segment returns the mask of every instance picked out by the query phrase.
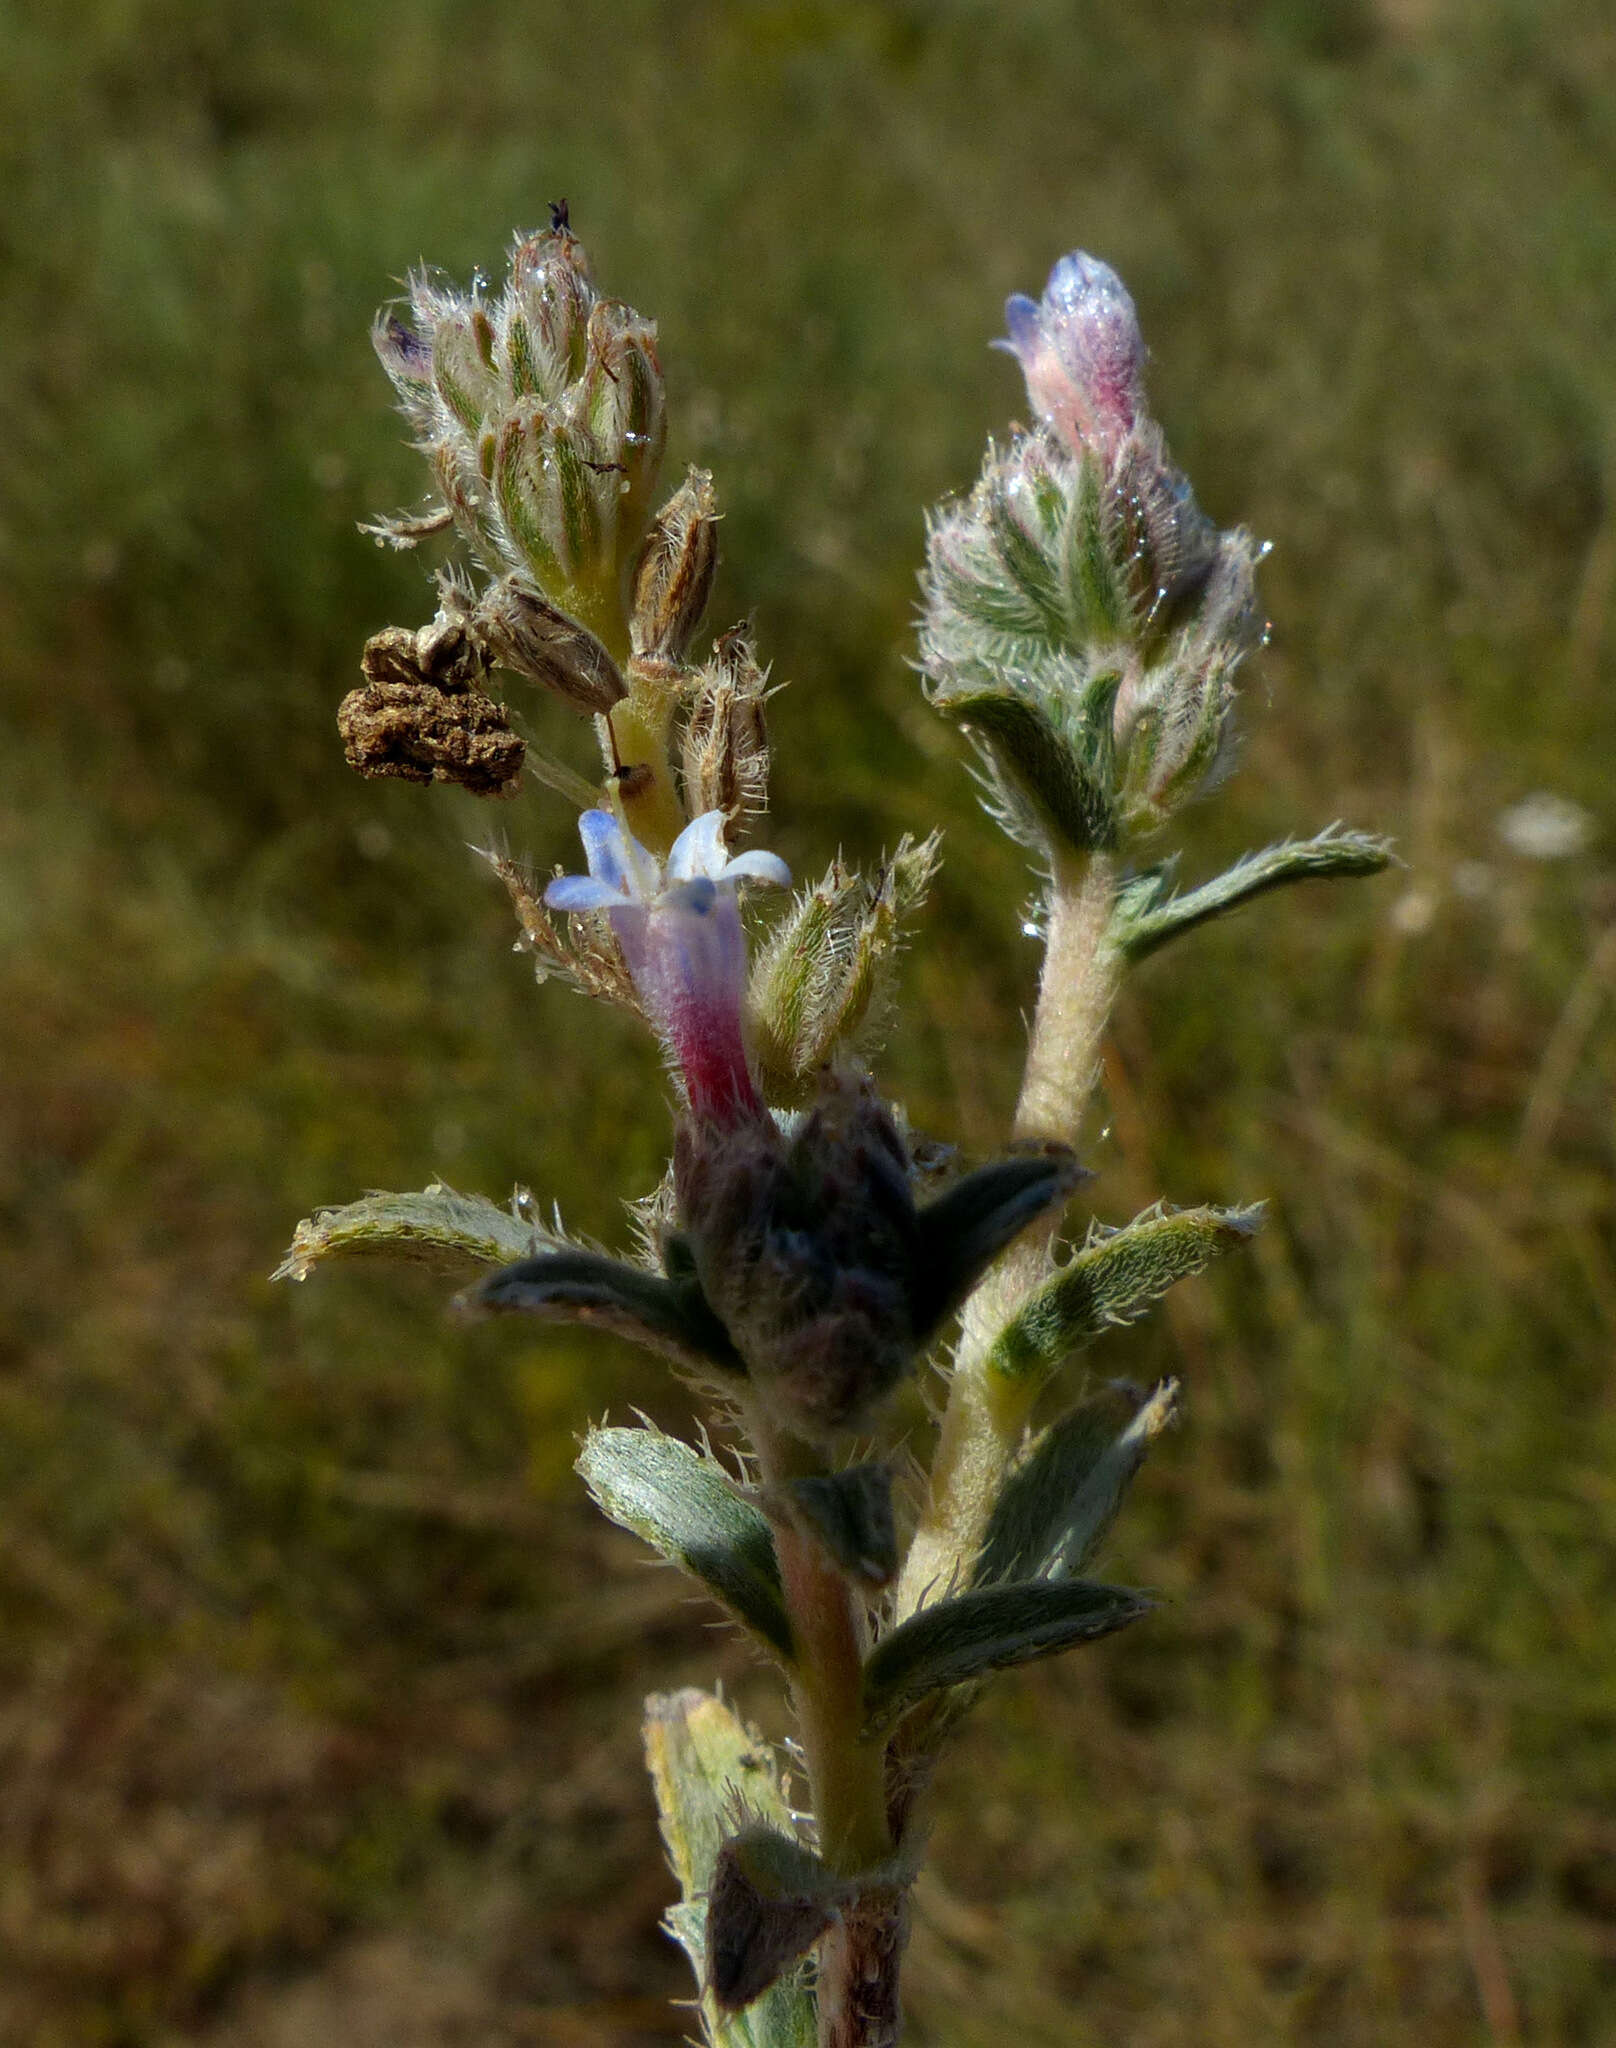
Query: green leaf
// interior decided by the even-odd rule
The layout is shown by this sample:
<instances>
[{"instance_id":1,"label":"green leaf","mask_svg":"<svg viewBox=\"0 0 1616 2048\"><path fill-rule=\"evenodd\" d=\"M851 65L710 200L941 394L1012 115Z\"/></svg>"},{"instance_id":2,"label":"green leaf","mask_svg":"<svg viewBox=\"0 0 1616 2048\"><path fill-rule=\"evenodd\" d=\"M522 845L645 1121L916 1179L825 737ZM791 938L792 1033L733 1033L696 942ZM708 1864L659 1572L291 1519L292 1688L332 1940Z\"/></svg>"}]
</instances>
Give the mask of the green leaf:
<instances>
[{"instance_id":1,"label":"green leaf","mask_svg":"<svg viewBox=\"0 0 1616 2048\"><path fill-rule=\"evenodd\" d=\"M847 1881L833 1876L810 1850L774 1828L755 1822L726 1840L720 1849L709 1888L705 1942L708 1984L720 2011L731 2012L752 2004L812 1947L837 1918L840 1907L853 1893Z\"/></svg>"},{"instance_id":2,"label":"green leaf","mask_svg":"<svg viewBox=\"0 0 1616 2048\"><path fill-rule=\"evenodd\" d=\"M921 1610L883 1639L872 1653L864 1670L865 1735L881 1733L924 1697L1110 1634L1145 1615L1154 1604L1140 1593L1079 1580L979 1587Z\"/></svg>"},{"instance_id":3,"label":"green leaf","mask_svg":"<svg viewBox=\"0 0 1616 2048\"><path fill-rule=\"evenodd\" d=\"M871 1462L829 1474L813 1475L788 1481L785 1488L793 1520L812 1534L844 1571L873 1589L887 1585L896 1574L899 1559L893 1511L891 1471L885 1464Z\"/></svg>"},{"instance_id":4,"label":"green leaf","mask_svg":"<svg viewBox=\"0 0 1616 2048\"><path fill-rule=\"evenodd\" d=\"M590 1429L576 1466L602 1512L700 1580L736 1618L788 1663L794 1653L770 1524L712 1457L650 1427Z\"/></svg>"},{"instance_id":5,"label":"green leaf","mask_svg":"<svg viewBox=\"0 0 1616 2048\"><path fill-rule=\"evenodd\" d=\"M1067 605L1077 623L1073 639L1080 648L1120 638L1131 620L1127 576L1131 564L1127 553L1120 554L1107 529L1104 492L1097 460L1085 455L1069 499L1063 563Z\"/></svg>"},{"instance_id":6,"label":"green leaf","mask_svg":"<svg viewBox=\"0 0 1616 2048\"><path fill-rule=\"evenodd\" d=\"M1074 644L1074 623L1063 600L1059 572L1043 547L1021 524L1001 484L987 493L984 508L985 522L1006 575L1028 603L1039 626L1034 637L1062 647Z\"/></svg>"},{"instance_id":7,"label":"green leaf","mask_svg":"<svg viewBox=\"0 0 1616 2048\"><path fill-rule=\"evenodd\" d=\"M303 1281L314 1267L332 1258L380 1254L422 1264L442 1273L505 1263L528 1256L555 1237L518 1213L526 1195L518 1194L507 1210L479 1196L462 1194L436 1181L416 1193L374 1193L347 1205L319 1210L298 1224L290 1248L271 1278Z\"/></svg>"},{"instance_id":8,"label":"green leaf","mask_svg":"<svg viewBox=\"0 0 1616 2048\"><path fill-rule=\"evenodd\" d=\"M1263 1210L1260 1204L1242 1208L1203 1207L1179 1211L1150 1210L1117 1231L1097 1226L1088 1243L1048 1280L1000 1333L989 1356L989 1369L1011 1380L1041 1379L1106 1329L1134 1321L1176 1282L1200 1272L1215 1258L1248 1240L1261 1225Z\"/></svg>"},{"instance_id":9,"label":"green leaf","mask_svg":"<svg viewBox=\"0 0 1616 2048\"><path fill-rule=\"evenodd\" d=\"M576 1320L637 1342L701 1376L744 1374L744 1366L723 1325L707 1302L692 1268L676 1263L665 1276L597 1252L571 1247L544 1253L503 1268L460 1296L456 1306L471 1315L518 1312L550 1320Z\"/></svg>"},{"instance_id":10,"label":"green leaf","mask_svg":"<svg viewBox=\"0 0 1616 2048\"><path fill-rule=\"evenodd\" d=\"M1044 832L1079 854L1108 849L1116 844L1117 826L1109 779L1083 761L1076 746L1059 732L1045 712L1027 698L1004 690L969 689L937 693L932 701L976 736L1003 777L1032 809ZM1117 681L1109 679L1113 696Z\"/></svg>"},{"instance_id":11,"label":"green leaf","mask_svg":"<svg viewBox=\"0 0 1616 2048\"><path fill-rule=\"evenodd\" d=\"M916 1332L924 1337L961 1303L986 1267L1025 1227L1052 1207L1063 1203L1081 1181L1091 1177L1067 1148L1053 1144L1036 1151L1014 1154L966 1174L918 1213L919 1245L913 1315Z\"/></svg>"},{"instance_id":12,"label":"green leaf","mask_svg":"<svg viewBox=\"0 0 1616 2048\"><path fill-rule=\"evenodd\" d=\"M1383 871L1395 859L1390 840L1333 826L1309 840L1284 842L1245 856L1222 875L1188 892L1173 895L1154 890L1147 901L1140 895L1119 897L1112 941L1130 964L1141 960L1178 935L1240 906L1269 890L1306 880L1370 875Z\"/></svg>"},{"instance_id":13,"label":"green leaf","mask_svg":"<svg viewBox=\"0 0 1616 2048\"><path fill-rule=\"evenodd\" d=\"M667 1928L689 1957L699 1985L707 1987L707 1900L723 1844L734 1832L737 1812L786 1838L793 1828L789 1807L770 1748L719 1699L694 1689L647 1699L644 1729L647 1764L655 1792L669 1863L683 1896L667 1915ZM723 2014L709 1994L703 1998L703 2016L712 2048L816 2048L817 2030L812 1995L798 1977L776 1981L742 2013Z\"/></svg>"},{"instance_id":14,"label":"green leaf","mask_svg":"<svg viewBox=\"0 0 1616 2048\"><path fill-rule=\"evenodd\" d=\"M1116 1388L1088 1400L1043 1431L1026 1450L1005 1481L995 1505L974 1578L979 1585L1037 1578L1068 1579L1085 1567L1116 1514L1128 1486L1153 1441L1176 1416L1178 1383L1167 1379L1146 1397Z\"/></svg>"}]
</instances>

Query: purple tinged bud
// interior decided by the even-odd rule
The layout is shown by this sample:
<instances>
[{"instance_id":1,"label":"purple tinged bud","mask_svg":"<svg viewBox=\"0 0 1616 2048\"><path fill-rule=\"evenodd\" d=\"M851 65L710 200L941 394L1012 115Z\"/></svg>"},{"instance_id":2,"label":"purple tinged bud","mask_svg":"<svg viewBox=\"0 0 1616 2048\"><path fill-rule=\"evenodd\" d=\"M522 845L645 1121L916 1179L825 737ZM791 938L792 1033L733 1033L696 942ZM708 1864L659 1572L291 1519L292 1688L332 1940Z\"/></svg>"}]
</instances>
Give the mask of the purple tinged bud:
<instances>
[{"instance_id":1,"label":"purple tinged bud","mask_svg":"<svg viewBox=\"0 0 1616 2048\"><path fill-rule=\"evenodd\" d=\"M1053 268L1041 302L1017 293L1005 305L1009 339L1000 344L1020 359L1032 407L1077 454L1091 450L1108 470L1143 411L1142 374L1145 350L1133 301L1117 273L1103 262L1080 251L1062 258Z\"/></svg>"}]
</instances>

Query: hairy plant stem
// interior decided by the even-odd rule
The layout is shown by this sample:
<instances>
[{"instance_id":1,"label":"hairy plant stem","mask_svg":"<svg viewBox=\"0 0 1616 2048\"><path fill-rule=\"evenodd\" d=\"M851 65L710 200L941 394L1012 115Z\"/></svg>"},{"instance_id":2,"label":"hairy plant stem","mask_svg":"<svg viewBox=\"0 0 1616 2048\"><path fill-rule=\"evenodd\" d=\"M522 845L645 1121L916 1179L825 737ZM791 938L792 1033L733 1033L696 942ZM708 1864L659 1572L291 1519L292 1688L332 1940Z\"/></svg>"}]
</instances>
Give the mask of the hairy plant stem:
<instances>
[{"instance_id":1,"label":"hairy plant stem","mask_svg":"<svg viewBox=\"0 0 1616 2048\"><path fill-rule=\"evenodd\" d=\"M863 1661L868 1645L864 1599L813 1538L781 1521L775 1525L775 1547L796 1650L791 1689L823 1862L837 1875L851 1878L893 1863L895 1846L888 1820L885 1780L885 1744L863 1737ZM864 1891L821 1942L817 1991L821 2048L888 2048L899 2039L899 1967L907 1929L904 1885L887 1881ZM774 1484L816 1468L795 1444L755 1416L751 1431L764 1482Z\"/></svg>"},{"instance_id":2,"label":"hairy plant stem","mask_svg":"<svg viewBox=\"0 0 1616 2048\"><path fill-rule=\"evenodd\" d=\"M659 707L630 697L619 701L602 720L608 769L631 767L640 772L632 779L618 778L613 785L614 802L629 830L652 852L665 856L686 822L669 759L665 718Z\"/></svg>"},{"instance_id":3,"label":"hairy plant stem","mask_svg":"<svg viewBox=\"0 0 1616 2048\"><path fill-rule=\"evenodd\" d=\"M981 1542L1005 1466L1020 1442L1034 1394L1025 1381L1012 1382L992 1372L989 1359L998 1336L1048 1273L1059 1218L1052 1216L1019 1239L985 1275L963 1310L959 1344L925 1504L897 1591L896 1614L900 1620L968 1574ZM1076 1145L1097 1075L1100 1043L1120 979L1122 959L1109 937L1117 890L1115 866L1107 854L1055 859L1050 888L1045 955L1014 1130L1018 1140L1048 1139Z\"/></svg>"}]
</instances>

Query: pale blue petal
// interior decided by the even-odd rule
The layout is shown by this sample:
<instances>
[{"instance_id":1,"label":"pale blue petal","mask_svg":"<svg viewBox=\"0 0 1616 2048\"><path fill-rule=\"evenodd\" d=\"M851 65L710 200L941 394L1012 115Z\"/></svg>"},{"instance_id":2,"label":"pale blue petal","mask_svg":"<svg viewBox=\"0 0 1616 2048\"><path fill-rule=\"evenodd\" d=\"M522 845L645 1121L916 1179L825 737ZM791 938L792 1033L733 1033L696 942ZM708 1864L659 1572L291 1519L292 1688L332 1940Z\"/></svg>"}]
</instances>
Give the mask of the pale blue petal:
<instances>
[{"instance_id":1,"label":"pale blue petal","mask_svg":"<svg viewBox=\"0 0 1616 2048\"><path fill-rule=\"evenodd\" d=\"M619 909L629 901L624 891L594 877L564 876L552 880L545 889L544 901L551 908L572 912Z\"/></svg>"},{"instance_id":2,"label":"pale blue petal","mask_svg":"<svg viewBox=\"0 0 1616 2048\"><path fill-rule=\"evenodd\" d=\"M787 865L778 855L760 848L744 852L730 860L721 871L717 879L724 882L751 880L781 886L790 886L791 874Z\"/></svg>"},{"instance_id":3,"label":"pale blue petal","mask_svg":"<svg viewBox=\"0 0 1616 2048\"><path fill-rule=\"evenodd\" d=\"M670 880L683 881L704 876L716 880L725 870L724 828L725 818L723 811L715 809L702 814L685 827L674 842L667 861L667 873Z\"/></svg>"},{"instance_id":4,"label":"pale blue petal","mask_svg":"<svg viewBox=\"0 0 1616 2048\"><path fill-rule=\"evenodd\" d=\"M610 885L620 897L630 894L633 865L625 831L613 814L603 809L584 811L578 821L590 876L596 881Z\"/></svg>"},{"instance_id":5,"label":"pale blue petal","mask_svg":"<svg viewBox=\"0 0 1616 2048\"><path fill-rule=\"evenodd\" d=\"M1005 316L1010 339L992 344L1023 357L1035 353L1041 341L1041 309L1039 304L1024 294L1017 293L1006 301Z\"/></svg>"}]
</instances>

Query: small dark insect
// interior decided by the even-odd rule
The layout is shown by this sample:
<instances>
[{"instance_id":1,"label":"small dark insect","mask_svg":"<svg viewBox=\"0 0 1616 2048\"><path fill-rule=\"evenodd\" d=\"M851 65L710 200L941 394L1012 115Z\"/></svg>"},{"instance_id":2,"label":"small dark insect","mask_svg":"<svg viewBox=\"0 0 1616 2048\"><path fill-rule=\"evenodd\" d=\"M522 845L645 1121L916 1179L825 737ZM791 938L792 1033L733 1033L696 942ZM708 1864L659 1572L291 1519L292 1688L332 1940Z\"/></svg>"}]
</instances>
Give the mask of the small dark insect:
<instances>
[{"instance_id":1,"label":"small dark insect","mask_svg":"<svg viewBox=\"0 0 1616 2048\"><path fill-rule=\"evenodd\" d=\"M552 233L570 232L570 219L567 199L563 198L558 201L549 203L550 221Z\"/></svg>"},{"instance_id":2,"label":"small dark insect","mask_svg":"<svg viewBox=\"0 0 1616 2048\"><path fill-rule=\"evenodd\" d=\"M623 764L612 770L612 779L616 780L623 796L629 800L645 794L654 785L655 777L651 768L645 764Z\"/></svg>"}]
</instances>

